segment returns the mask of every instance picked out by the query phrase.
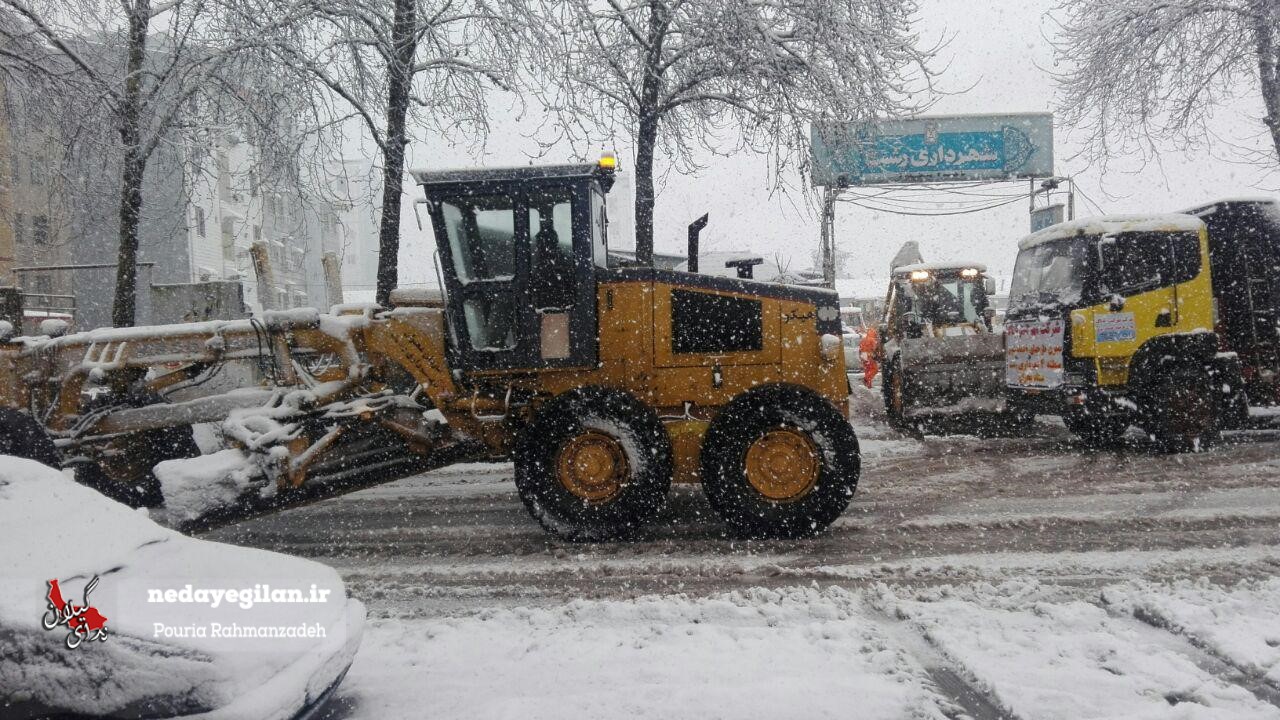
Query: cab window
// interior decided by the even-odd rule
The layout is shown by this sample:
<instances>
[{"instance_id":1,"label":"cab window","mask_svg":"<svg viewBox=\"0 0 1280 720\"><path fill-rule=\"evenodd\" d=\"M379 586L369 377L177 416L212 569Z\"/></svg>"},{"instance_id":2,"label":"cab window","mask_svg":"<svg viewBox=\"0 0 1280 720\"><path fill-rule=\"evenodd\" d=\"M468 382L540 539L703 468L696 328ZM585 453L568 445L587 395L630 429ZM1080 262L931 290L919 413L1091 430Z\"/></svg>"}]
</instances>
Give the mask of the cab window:
<instances>
[{"instance_id":1,"label":"cab window","mask_svg":"<svg viewBox=\"0 0 1280 720\"><path fill-rule=\"evenodd\" d=\"M608 267L607 253L608 233L607 205L604 196L599 192L593 191L591 195L592 215L591 213L592 255L594 264L598 267Z\"/></svg>"},{"instance_id":2,"label":"cab window","mask_svg":"<svg viewBox=\"0 0 1280 720\"><path fill-rule=\"evenodd\" d=\"M511 197L504 195L470 197L466 202L443 202L441 208L453 262L458 279L463 284L479 280L508 280L514 277L515 257L515 220L514 203Z\"/></svg>"},{"instance_id":3,"label":"cab window","mask_svg":"<svg viewBox=\"0 0 1280 720\"><path fill-rule=\"evenodd\" d=\"M1173 255L1178 245L1186 245L1181 242L1175 242L1176 237L1185 239L1186 234L1178 234L1163 232L1131 232L1105 236L1101 239L1098 246L1100 264L1099 283L1101 292L1125 294L1139 292L1168 285L1178 281L1178 276L1186 273L1186 268L1175 267L1187 263L1184 256L1181 263L1175 263ZM1198 273L1198 257L1195 267Z\"/></svg>"},{"instance_id":4,"label":"cab window","mask_svg":"<svg viewBox=\"0 0 1280 720\"><path fill-rule=\"evenodd\" d=\"M529 234L533 252L531 285L534 304L539 309L567 308L573 304L575 295L573 246L574 242L572 190L565 189L531 196L529 204Z\"/></svg>"},{"instance_id":5,"label":"cab window","mask_svg":"<svg viewBox=\"0 0 1280 720\"><path fill-rule=\"evenodd\" d=\"M1192 233L1179 233L1170 235L1169 239L1171 252L1170 256L1172 264L1170 281L1174 283L1183 283L1191 280L1199 275L1201 270L1200 239L1198 234Z\"/></svg>"},{"instance_id":6,"label":"cab window","mask_svg":"<svg viewBox=\"0 0 1280 720\"><path fill-rule=\"evenodd\" d=\"M922 283L914 288L919 310L926 320L936 325L942 325L962 323L975 323L979 321L986 306L986 297L980 286L970 280L950 279Z\"/></svg>"}]
</instances>

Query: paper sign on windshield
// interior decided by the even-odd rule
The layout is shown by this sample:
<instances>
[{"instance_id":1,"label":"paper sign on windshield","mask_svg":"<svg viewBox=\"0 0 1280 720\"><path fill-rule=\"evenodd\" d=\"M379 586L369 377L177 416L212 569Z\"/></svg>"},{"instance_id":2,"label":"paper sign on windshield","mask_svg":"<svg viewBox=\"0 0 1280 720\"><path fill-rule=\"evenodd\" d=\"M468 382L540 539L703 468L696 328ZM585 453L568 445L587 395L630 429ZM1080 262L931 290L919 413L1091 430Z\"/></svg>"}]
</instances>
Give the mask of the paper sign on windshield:
<instances>
[{"instance_id":1,"label":"paper sign on windshield","mask_svg":"<svg viewBox=\"0 0 1280 720\"><path fill-rule=\"evenodd\" d=\"M1095 316L1095 342L1099 343L1108 342L1131 341L1136 340L1136 328L1135 317L1132 312L1124 313L1099 314Z\"/></svg>"},{"instance_id":2,"label":"paper sign on windshield","mask_svg":"<svg viewBox=\"0 0 1280 720\"><path fill-rule=\"evenodd\" d=\"M1061 318L1041 322L1037 321L1006 324L1006 382L1009 386L1050 389L1060 387L1063 381L1063 344L1065 324Z\"/></svg>"}]
</instances>

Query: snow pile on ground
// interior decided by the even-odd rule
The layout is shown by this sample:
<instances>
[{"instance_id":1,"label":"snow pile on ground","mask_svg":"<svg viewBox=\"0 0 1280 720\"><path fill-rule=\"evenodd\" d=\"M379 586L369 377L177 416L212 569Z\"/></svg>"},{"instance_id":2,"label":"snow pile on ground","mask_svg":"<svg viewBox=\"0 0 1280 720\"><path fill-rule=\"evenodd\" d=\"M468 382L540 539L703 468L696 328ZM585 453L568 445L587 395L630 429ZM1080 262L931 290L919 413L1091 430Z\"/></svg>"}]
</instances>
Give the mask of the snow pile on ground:
<instances>
[{"instance_id":1,"label":"snow pile on ground","mask_svg":"<svg viewBox=\"0 0 1280 720\"><path fill-rule=\"evenodd\" d=\"M1263 677L1280 688L1280 578L1271 578L1248 581L1229 589L1214 585L1205 580L1185 581L1170 585L1141 584L1132 589L1111 589L1104 596L1105 600L1160 626L1183 635L1249 674Z\"/></svg>"},{"instance_id":2,"label":"snow pile on ground","mask_svg":"<svg viewBox=\"0 0 1280 720\"><path fill-rule=\"evenodd\" d=\"M678 595L647 596L636 600L576 601L549 607L480 610L463 616L436 619L404 618L374 624L329 717L353 720L385 717L658 718L937 718L962 716L975 694L1003 717L1066 720L1132 718L1201 720L1280 719L1280 710L1217 668L1199 664L1200 651L1183 637L1140 620L1131 613L1141 603L1175 612L1207 645L1260 670L1275 668L1275 631L1280 603L1280 578L1225 589L1205 583L1171 586L1123 582L1099 592L1025 581L932 587L880 586L863 591L813 587L757 588L699 598Z\"/></svg>"},{"instance_id":3,"label":"snow pile on ground","mask_svg":"<svg viewBox=\"0 0 1280 720\"><path fill-rule=\"evenodd\" d=\"M799 588L782 590L755 589L700 599L666 596L627 601L579 601L547 609L490 610L465 618L396 621L372 626L341 696L358 710L357 717L519 718L762 718L943 718L938 697L922 669L901 649L892 645L870 620L860 598L846 591Z\"/></svg>"},{"instance_id":4,"label":"snow pile on ground","mask_svg":"<svg viewBox=\"0 0 1280 720\"><path fill-rule=\"evenodd\" d=\"M192 539L154 524L143 511L134 511L68 479L60 472L30 461L0 455L0 557L5 559L5 582L0 584L0 699L0 717L15 718L67 713L115 713L261 719L290 718L340 681L359 645L364 618L364 606L348 598L338 573L318 563L269 552ZM66 626L45 628L47 581L58 579L65 600L93 606L105 619L106 638L68 649ZM323 628L323 637L215 637L214 624L222 628ZM153 591L182 590L189 586L239 594L235 601L156 602ZM329 591L323 602L283 603L256 594L258 584L310 592L312 587ZM100 581L85 598L85 588L95 575Z\"/></svg>"},{"instance_id":5,"label":"snow pile on ground","mask_svg":"<svg viewBox=\"0 0 1280 720\"><path fill-rule=\"evenodd\" d=\"M155 465L153 473L160 483L164 502L164 514L170 519L179 521L196 519L209 513L233 505L256 485L266 484L258 464L240 449L230 448L193 458L168 460Z\"/></svg>"},{"instance_id":6,"label":"snow pile on ground","mask_svg":"<svg viewBox=\"0 0 1280 720\"><path fill-rule=\"evenodd\" d=\"M1229 684L1199 668L1188 656L1148 637L1146 627L1132 617L1112 615L1098 605L1077 600L1059 601L1037 583L1007 583L999 586L979 585L961 589L946 587L923 591L913 599L901 599L886 589L880 600L886 609L908 620L1006 710L1018 717L1072 720L1090 718L1280 718L1280 709L1261 701L1243 687Z\"/></svg>"}]
</instances>

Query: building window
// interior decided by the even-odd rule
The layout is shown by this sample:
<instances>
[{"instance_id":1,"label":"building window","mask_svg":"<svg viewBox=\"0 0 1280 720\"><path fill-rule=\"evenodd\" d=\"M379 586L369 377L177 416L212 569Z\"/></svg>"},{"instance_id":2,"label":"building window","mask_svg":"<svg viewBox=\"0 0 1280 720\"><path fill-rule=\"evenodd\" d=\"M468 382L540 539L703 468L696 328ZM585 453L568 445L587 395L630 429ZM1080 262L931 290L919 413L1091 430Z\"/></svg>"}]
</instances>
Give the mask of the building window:
<instances>
[{"instance_id":1,"label":"building window","mask_svg":"<svg viewBox=\"0 0 1280 720\"><path fill-rule=\"evenodd\" d=\"M49 238L49 227L48 218L42 215L32 216L32 225L31 242L37 246L43 246L48 244Z\"/></svg>"},{"instance_id":2,"label":"building window","mask_svg":"<svg viewBox=\"0 0 1280 720\"><path fill-rule=\"evenodd\" d=\"M13 226L14 230L14 239L16 244L21 245L26 243L26 234L25 230L26 220L24 213L19 212L15 213Z\"/></svg>"},{"instance_id":3,"label":"building window","mask_svg":"<svg viewBox=\"0 0 1280 720\"><path fill-rule=\"evenodd\" d=\"M196 222L196 228L198 235L202 238L206 237L206 218L204 209L200 207L195 208Z\"/></svg>"},{"instance_id":4,"label":"building window","mask_svg":"<svg viewBox=\"0 0 1280 720\"><path fill-rule=\"evenodd\" d=\"M231 195L230 178L230 163L229 158L225 151L219 151L216 158L216 162L218 177L218 185L219 199L224 200L229 200Z\"/></svg>"}]
</instances>

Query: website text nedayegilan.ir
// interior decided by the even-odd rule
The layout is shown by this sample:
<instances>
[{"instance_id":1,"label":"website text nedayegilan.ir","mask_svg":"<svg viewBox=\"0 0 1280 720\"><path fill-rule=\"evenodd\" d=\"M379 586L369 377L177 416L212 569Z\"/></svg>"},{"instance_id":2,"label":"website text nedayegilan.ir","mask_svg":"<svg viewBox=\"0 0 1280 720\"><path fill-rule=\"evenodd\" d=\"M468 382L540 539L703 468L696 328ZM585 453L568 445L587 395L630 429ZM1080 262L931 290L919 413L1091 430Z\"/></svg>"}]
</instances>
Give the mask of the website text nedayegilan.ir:
<instances>
[{"instance_id":1,"label":"website text nedayegilan.ir","mask_svg":"<svg viewBox=\"0 0 1280 720\"><path fill-rule=\"evenodd\" d=\"M147 588L147 602L170 604L201 604L216 609L224 603L247 610L259 604L301 604L327 602L332 589L311 584L309 589L272 587L268 584L257 584L248 588L216 588L194 587L191 583L179 588Z\"/></svg>"}]
</instances>

